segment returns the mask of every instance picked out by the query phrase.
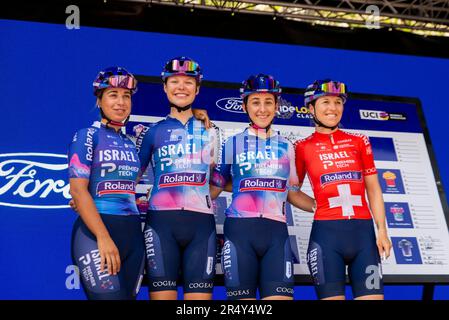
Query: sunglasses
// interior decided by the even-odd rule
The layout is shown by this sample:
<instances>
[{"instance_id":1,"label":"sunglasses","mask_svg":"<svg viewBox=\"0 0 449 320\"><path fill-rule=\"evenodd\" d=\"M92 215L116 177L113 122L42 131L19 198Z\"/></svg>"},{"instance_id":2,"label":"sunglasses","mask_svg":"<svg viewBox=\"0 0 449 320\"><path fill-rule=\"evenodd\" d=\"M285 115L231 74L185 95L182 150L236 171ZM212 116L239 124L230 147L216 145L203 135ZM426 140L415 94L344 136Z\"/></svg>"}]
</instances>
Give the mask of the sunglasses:
<instances>
[{"instance_id":1,"label":"sunglasses","mask_svg":"<svg viewBox=\"0 0 449 320\"><path fill-rule=\"evenodd\" d=\"M322 92L336 94L346 94L346 87L344 83L340 82L329 81L331 82L324 83L320 85L320 88Z\"/></svg>"},{"instance_id":2,"label":"sunglasses","mask_svg":"<svg viewBox=\"0 0 449 320\"><path fill-rule=\"evenodd\" d=\"M173 72L181 72L190 73L195 72L199 70L199 66L198 63L192 61L178 60L173 60L170 67L170 71Z\"/></svg>"},{"instance_id":3,"label":"sunglasses","mask_svg":"<svg viewBox=\"0 0 449 320\"><path fill-rule=\"evenodd\" d=\"M129 75L113 75L108 78L108 82L110 86L130 89L130 90L135 88L137 84L137 80L133 77Z\"/></svg>"}]
</instances>

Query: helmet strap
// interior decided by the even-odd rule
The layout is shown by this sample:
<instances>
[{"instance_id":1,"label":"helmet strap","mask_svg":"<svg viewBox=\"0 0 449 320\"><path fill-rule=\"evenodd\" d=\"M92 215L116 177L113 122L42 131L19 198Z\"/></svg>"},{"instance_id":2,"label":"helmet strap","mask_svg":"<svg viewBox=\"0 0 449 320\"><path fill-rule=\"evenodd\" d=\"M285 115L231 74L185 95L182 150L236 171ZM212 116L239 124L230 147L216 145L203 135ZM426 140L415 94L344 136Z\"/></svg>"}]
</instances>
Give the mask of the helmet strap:
<instances>
[{"instance_id":1,"label":"helmet strap","mask_svg":"<svg viewBox=\"0 0 449 320\"><path fill-rule=\"evenodd\" d=\"M170 107L173 108L174 108L180 113L184 111L186 111L190 109L191 109L192 105L193 104L190 104L184 107L180 107L172 103L170 103Z\"/></svg>"},{"instance_id":2,"label":"helmet strap","mask_svg":"<svg viewBox=\"0 0 449 320\"><path fill-rule=\"evenodd\" d=\"M267 135L269 131L273 122L273 121L266 127L264 128L257 126L251 119L250 117L250 127L251 127L257 131L258 130L265 130L265 131Z\"/></svg>"},{"instance_id":3,"label":"helmet strap","mask_svg":"<svg viewBox=\"0 0 449 320\"><path fill-rule=\"evenodd\" d=\"M336 124L338 125L332 126L328 126L321 122L317 117L315 113L315 112L312 114L313 118L314 121L318 126L323 127L327 129L333 130L337 128L338 127L340 123Z\"/></svg>"},{"instance_id":4,"label":"helmet strap","mask_svg":"<svg viewBox=\"0 0 449 320\"><path fill-rule=\"evenodd\" d=\"M108 118L103 111L101 107L99 107L100 109L101 117L107 120L106 125L108 127L112 125L112 126L123 127L127 124L130 118L130 114L123 122L120 122L114 121Z\"/></svg>"},{"instance_id":5,"label":"helmet strap","mask_svg":"<svg viewBox=\"0 0 449 320\"><path fill-rule=\"evenodd\" d=\"M249 115L246 110L245 111L247 114L249 119L249 123L250 127L251 127L257 131L260 130L265 130L265 134L266 132L267 136L270 129L274 119L269 123L267 127L263 128L256 125Z\"/></svg>"}]
</instances>

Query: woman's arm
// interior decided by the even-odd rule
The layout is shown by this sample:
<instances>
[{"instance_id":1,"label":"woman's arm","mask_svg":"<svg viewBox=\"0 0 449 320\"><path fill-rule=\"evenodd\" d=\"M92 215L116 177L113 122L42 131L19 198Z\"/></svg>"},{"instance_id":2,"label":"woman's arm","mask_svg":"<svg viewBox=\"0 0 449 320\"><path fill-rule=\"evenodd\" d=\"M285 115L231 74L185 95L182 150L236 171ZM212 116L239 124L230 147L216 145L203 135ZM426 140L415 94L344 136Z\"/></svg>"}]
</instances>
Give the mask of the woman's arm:
<instances>
[{"instance_id":1,"label":"woman's arm","mask_svg":"<svg viewBox=\"0 0 449 320\"><path fill-rule=\"evenodd\" d=\"M367 193L369 204L377 229L378 233L377 240L377 244L380 256L384 258L389 258L392 245L387 233L385 210L384 202L382 194L382 190L379 183L377 174L373 174L364 177Z\"/></svg>"},{"instance_id":2,"label":"woman's arm","mask_svg":"<svg viewBox=\"0 0 449 320\"><path fill-rule=\"evenodd\" d=\"M223 190L223 188L220 188L211 184L209 185L210 187L210 193L212 200L215 200Z\"/></svg>"},{"instance_id":3,"label":"woman's arm","mask_svg":"<svg viewBox=\"0 0 449 320\"><path fill-rule=\"evenodd\" d=\"M70 178L70 192L76 205L77 210L83 221L91 232L95 235L96 238L101 259L101 267L100 271L103 272L106 264L109 275L116 275L120 270L121 264L119 252L100 216L93 200L88 190L89 179L81 178Z\"/></svg>"},{"instance_id":4,"label":"woman's arm","mask_svg":"<svg viewBox=\"0 0 449 320\"><path fill-rule=\"evenodd\" d=\"M230 180L228 180L225 186L224 191L230 192L231 193L233 192L232 187L232 179Z\"/></svg>"},{"instance_id":5,"label":"woman's arm","mask_svg":"<svg viewBox=\"0 0 449 320\"><path fill-rule=\"evenodd\" d=\"M314 212L315 206L316 208L315 200L303 192L299 190L295 191L294 190L290 190L289 192L288 190L288 195L287 199L291 204L300 209L309 212Z\"/></svg>"}]
</instances>

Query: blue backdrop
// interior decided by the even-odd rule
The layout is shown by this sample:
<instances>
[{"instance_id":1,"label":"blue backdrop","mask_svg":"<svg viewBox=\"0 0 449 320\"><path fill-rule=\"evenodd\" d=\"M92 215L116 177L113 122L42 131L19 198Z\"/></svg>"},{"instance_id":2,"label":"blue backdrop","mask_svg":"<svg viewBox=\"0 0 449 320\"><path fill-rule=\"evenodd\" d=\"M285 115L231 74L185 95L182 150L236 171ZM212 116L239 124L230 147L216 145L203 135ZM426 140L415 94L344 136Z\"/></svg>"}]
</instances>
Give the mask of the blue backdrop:
<instances>
[{"instance_id":1,"label":"blue backdrop","mask_svg":"<svg viewBox=\"0 0 449 320\"><path fill-rule=\"evenodd\" d=\"M252 73L263 72L272 74L285 86L303 88L314 79L331 78L345 81L352 92L417 97L421 100L446 193L449 191L449 169L445 166L449 161L449 154L445 140L446 110L446 95L448 84L449 59L442 59L264 43L83 27L79 30L69 30L62 25L0 20L0 83L1 105L6 112L2 122L3 128L0 146L0 154L31 152L65 154L73 134L77 129L88 126L97 116L91 84L98 70L111 65L122 65L135 74L158 76L166 60L174 56L185 55L193 57L200 62L207 80L239 82ZM71 264L69 250L70 235L74 214L68 209L26 209L0 205L0 299L74 299L85 298L81 290L66 288L76 286L71 281L70 272L65 268ZM421 286L409 287L386 287L386 299L420 299ZM311 286L297 289L296 298L311 299L315 297ZM11 197L17 196L17 190L0 185L0 198L9 192ZM436 298L449 298L449 290L441 285L436 292ZM222 288L216 288L216 297L224 297ZM146 296L145 289L140 296Z\"/></svg>"}]
</instances>

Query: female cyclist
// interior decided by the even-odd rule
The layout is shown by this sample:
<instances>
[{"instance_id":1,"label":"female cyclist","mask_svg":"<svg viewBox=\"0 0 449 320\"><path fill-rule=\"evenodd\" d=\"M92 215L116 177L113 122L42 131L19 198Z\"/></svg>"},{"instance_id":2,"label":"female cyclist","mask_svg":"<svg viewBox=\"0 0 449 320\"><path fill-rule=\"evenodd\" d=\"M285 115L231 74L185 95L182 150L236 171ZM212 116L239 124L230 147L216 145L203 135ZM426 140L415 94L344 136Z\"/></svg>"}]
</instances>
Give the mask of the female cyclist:
<instances>
[{"instance_id":1,"label":"female cyclist","mask_svg":"<svg viewBox=\"0 0 449 320\"><path fill-rule=\"evenodd\" d=\"M225 187L227 182L232 180L232 202L226 211L224 230L225 241L222 252L222 265L228 299L255 299L257 288L262 299L277 299L292 300L294 286L292 252L286 222L286 205L287 197L302 208L311 212L314 204L313 199L301 192L293 189L298 186L298 179L296 175L293 145L270 127L278 109L278 99L281 92L279 82L269 75L259 74L244 81L240 90L243 101L243 109L248 115L251 124L245 131L229 138L224 144L221 151L221 160L214 171L212 192L214 199Z\"/></svg>"},{"instance_id":2,"label":"female cyclist","mask_svg":"<svg viewBox=\"0 0 449 320\"><path fill-rule=\"evenodd\" d=\"M149 201L149 209L144 233L146 248L148 283L149 282L150 299L176 299L179 274L181 273L184 291L184 300L211 299L215 272L216 248L216 239L215 222L209 188L210 171L214 163L219 143L216 129L208 130L202 122L192 117L191 105L199 91L202 78L202 71L196 62L186 57L179 57L168 61L163 70L162 77L170 108L170 113L166 118L143 132L136 140L143 174L150 162L154 175L154 182Z\"/></svg>"},{"instance_id":3,"label":"female cyclist","mask_svg":"<svg viewBox=\"0 0 449 320\"><path fill-rule=\"evenodd\" d=\"M391 248L391 243L387 234L384 205L381 188L379 184L371 147L368 137L361 134L344 131L338 128L342 116L347 95L345 83L328 80L319 80L308 86L305 93L305 103L313 117L316 130L312 135L297 142L295 146L297 172L301 185L307 173L312 186L317 205L307 255L309 269L314 281L316 291L319 299L345 300L346 266L355 299L383 299L383 289L380 257L389 257ZM373 224L373 216L377 227L377 241ZM369 201L369 207L365 197L365 190Z\"/></svg>"},{"instance_id":4,"label":"female cyclist","mask_svg":"<svg viewBox=\"0 0 449 320\"><path fill-rule=\"evenodd\" d=\"M100 72L93 83L94 91L101 114L101 122L94 123L91 127L79 130L75 135L69 149L69 164L70 192L80 215L75 222L72 234L72 259L79 269L83 287L88 299L135 299L143 272L144 262L144 243L139 216L134 197L136 181L140 167L140 163L134 143L120 131L129 118L131 110L131 96L137 91L137 82L134 76L121 67L111 67Z\"/></svg>"}]
</instances>

